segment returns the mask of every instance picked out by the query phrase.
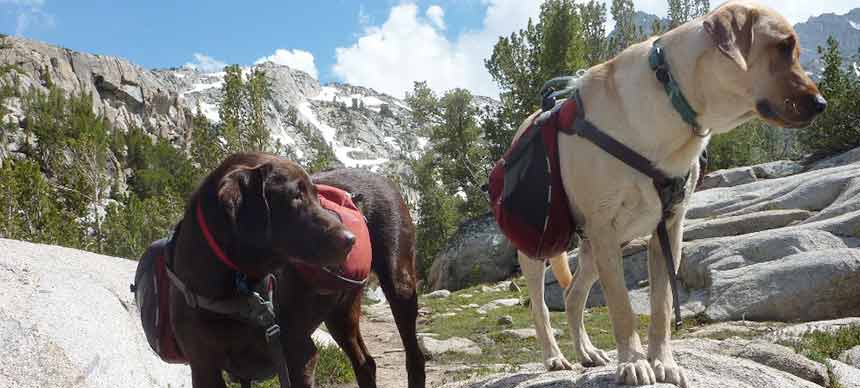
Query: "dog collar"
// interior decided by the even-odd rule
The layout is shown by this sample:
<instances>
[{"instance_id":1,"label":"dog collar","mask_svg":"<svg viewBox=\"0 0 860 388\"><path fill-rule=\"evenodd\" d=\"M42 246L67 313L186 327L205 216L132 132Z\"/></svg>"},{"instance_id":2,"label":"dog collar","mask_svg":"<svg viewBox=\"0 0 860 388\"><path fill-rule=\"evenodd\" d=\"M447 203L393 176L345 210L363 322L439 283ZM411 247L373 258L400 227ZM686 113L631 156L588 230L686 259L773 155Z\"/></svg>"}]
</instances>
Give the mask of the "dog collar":
<instances>
[{"instance_id":1,"label":"dog collar","mask_svg":"<svg viewBox=\"0 0 860 388\"><path fill-rule=\"evenodd\" d=\"M196 212L196 217L197 223L209 247L219 260L220 261L227 266L237 272L242 273L242 272L238 267L226 254L221 248L210 231L203 214L200 201L198 201L195 212Z\"/></svg>"},{"instance_id":2,"label":"dog collar","mask_svg":"<svg viewBox=\"0 0 860 388\"><path fill-rule=\"evenodd\" d=\"M698 115L683 94L679 85L672 75L667 61L665 57L665 48L659 44L661 40L657 39L652 46L649 55L649 63L650 67L655 73L657 79L664 87L665 91L671 102L673 107L681 116L684 121L691 126L696 134L700 136L707 136L701 134L701 128L697 120Z\"/></svg>"}]
</instances>

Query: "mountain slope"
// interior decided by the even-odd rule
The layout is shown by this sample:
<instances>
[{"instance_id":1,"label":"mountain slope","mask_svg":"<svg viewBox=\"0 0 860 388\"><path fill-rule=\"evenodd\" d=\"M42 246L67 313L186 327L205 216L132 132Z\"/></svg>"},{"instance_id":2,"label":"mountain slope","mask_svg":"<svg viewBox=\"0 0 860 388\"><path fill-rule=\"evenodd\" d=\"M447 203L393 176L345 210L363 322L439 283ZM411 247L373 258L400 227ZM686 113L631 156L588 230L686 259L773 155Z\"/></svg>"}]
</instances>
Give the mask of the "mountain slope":
<instances>
[{"instance_id":1,"label":"mountain slope","mask_svg":"<svg viewBox=\"0 0 860 388\"><path fill-rule=\"evenodd\" d=\"M809 18L806 22L796 24L795 29L800 37L801 47L801 63L810 71L818 72L822 66L817 50L818 46L825 47L828 36L833 36L839 43L840 50L847 63L851 63L851 57L859 52L860 48L860 8L856 8L843 15L828 13Z\"/></svg>"},{"instance_id":2,"label":"mountain slope","mask_svg":"<svg viewBox=\"0 0 860 388\"><path fill-rule=\"evenodd\" d=\"M94 96L94 109L103 114L117 127L139 126L151 134L175 140L187 138L193 112L200 110L210 121L217 122L224 72L206 73L186 68L155 70L144 69L124 59L78 52L19 37L0 36L0 64L13 70L0 79L0 84L15 85L22 93L33 87L45 93L50 83L69 93L88 93ZM246 76L254 69L265 71L271 90L265 109L265 121L274 138L300 160L306 159L310 136L320 136L342 165L396 171L402 169L404 160L419 157L428 140L419 136L405 101L369 88L338 83L323 85L306 73L269 62L241 69ZM6 119L23 124L24 115L14 98L10 106L12 113ZM474 104L478 107L497 104L493 99L476 96ZM307 124L314 132L302 131L295 121ZM16 149L14 139L4 144L13 153Z\"/></svg>"}]
</instances>

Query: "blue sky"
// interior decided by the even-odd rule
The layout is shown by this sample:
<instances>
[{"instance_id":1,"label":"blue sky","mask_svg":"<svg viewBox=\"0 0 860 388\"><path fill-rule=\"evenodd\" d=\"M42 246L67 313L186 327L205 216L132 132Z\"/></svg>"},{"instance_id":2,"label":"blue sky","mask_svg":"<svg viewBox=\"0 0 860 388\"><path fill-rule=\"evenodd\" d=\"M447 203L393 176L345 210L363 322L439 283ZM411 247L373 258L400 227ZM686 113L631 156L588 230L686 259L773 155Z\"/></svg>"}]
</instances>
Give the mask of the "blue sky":
<instances>
[{"instance_id":1,"label":"blue sky","mask_svg":"<svg viewBox=\"0 0 860 388\"><path fill-rule=\"evenodd\" d=\"M498 90L484 69L483 62L499 35L506 35L524 26L528 19L537 15L540 0L518 0L356 1L350 0L276 1L102 0L0 0L0 33L19 35L82 51L123 57L148 68L178 67L189 64L205 70L215 69L226 63L252 64L260 60L271 60L307 71L324 82L343 81L371 87L400 96L417 80L427 80L434 89L443 90L461 86L492 96ZM825 11L843 13L852 6L858 6L857 0L821 0L813 3L803 0L766 0L795 22ZM633 0L637 9L661 15L665 14L665 0Z\"/></svg>"}]
</instances>

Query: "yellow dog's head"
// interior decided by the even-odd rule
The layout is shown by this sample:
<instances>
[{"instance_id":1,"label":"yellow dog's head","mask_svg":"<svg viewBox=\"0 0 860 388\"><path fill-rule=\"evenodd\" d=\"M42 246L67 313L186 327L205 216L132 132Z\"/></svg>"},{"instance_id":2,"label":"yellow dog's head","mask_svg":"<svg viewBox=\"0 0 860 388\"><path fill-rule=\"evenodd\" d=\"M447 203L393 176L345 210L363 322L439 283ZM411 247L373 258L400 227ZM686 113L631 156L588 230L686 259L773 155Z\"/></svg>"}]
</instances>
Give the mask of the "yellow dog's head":
<instances>
[{"instance_id":1,"label":"yellow dog's head","mask_svg":"<svg viewBox=\"0 0 860 388\"><path fill-rule=\"evenodd\" d=\"M755 114L774 125L785 127L801 127L809 124L815 117L826 109L827 102L799 63L799 44L797 35L788 21L776 11L761 5L745 2L728 2L704 16L702 24L705 32L712 40L714 49L705 54L711 65L718 67L709 73L719 78L719 82L731 88L744 103L749 104L750 118Z\"/></svg>"}]
</instances>

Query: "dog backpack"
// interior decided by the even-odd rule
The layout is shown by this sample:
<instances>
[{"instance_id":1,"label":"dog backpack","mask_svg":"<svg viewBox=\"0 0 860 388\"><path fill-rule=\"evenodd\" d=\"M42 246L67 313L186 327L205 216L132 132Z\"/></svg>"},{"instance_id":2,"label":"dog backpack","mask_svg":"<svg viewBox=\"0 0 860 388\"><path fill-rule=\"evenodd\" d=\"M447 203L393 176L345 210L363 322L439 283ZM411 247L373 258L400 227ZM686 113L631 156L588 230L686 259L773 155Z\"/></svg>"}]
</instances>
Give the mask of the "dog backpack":
<instances>
[{"instance_id":1,"label":"dog backpack","mask_svg":"<svg viewBox=\"0 0 860 388\"><path fill-rule=\"evenodd\" d=\"M366 219L354 202L350 193L332 186L316 184L319 199L322 207L336 216L356 237L356 241L347 257L347 261L336 267L332 268L315 266L299 261L293 263L294 267L312 284L320 291L326 292L342 290L359 289L365 285L370 274L372 261L372 248Z\"/></svg>"},{"instance_id":2,"label":"dog backpack","mask_svg":"<svg viewBox=\"0 0 860 388\"><path fill-rule=\"evenodd\" d=\"M565 252L569 246L575 227L561 179L558 154L558 132L571 128L577 109L575 100L567 99L539 115L512 145L495 165L489 177L489 190L491 209L502 232L517 249L533 259L546 259Z\"/></svg>"},{"instance_id":3,"label":"dog backpack","mask_svg":"<svg viewBox=\"0 0 860 388\"><path fill-rule=\"evenodd\" d=\"M136 304L140 312L143 329L150 347L165 363L188 363L177 343L170 320L170 312L169 299L170 281L166 272L166 264L168 239L161 239L151 244L139 260L131 290L135 295Z\"/></svg>"}]
</instances>

